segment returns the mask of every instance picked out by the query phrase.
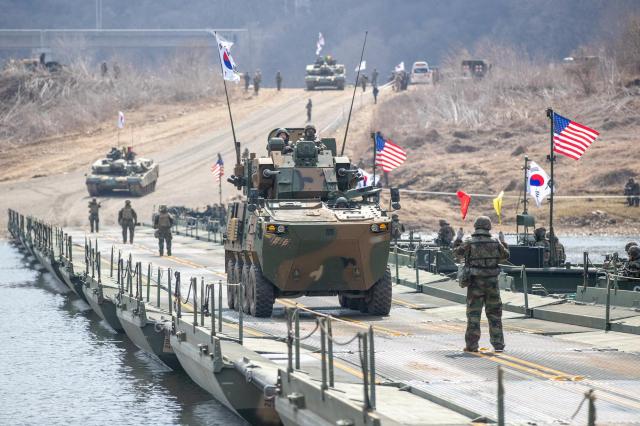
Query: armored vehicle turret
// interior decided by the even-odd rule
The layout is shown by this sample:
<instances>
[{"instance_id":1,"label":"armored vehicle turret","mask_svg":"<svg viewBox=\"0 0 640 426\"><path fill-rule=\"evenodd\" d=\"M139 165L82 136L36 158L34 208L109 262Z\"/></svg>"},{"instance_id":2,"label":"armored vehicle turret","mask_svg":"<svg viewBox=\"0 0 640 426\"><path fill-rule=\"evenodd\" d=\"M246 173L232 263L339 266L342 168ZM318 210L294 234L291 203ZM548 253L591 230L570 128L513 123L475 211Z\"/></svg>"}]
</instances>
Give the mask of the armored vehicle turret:
<instances>
[{"instance_id":1,"label":"armored vehicle turret","mask_svg":"<svg viewBox=\"0 0 640 426\"><path fill-rule=\"evenodd\" d=\"M91 172L87 175L86 182L88 191L91 196L96 196L107 192L116 191L128 192L133 196L142 196L154 191L159 174L159 166L150 159L138 158L131 148L127 150L120 150L114 147L105 157L94 162L91 168Z\"/></svg>"},{"instance_id":2,"label":"armored vehicle turret","mask_svg":"<svg viewBox=\"0 0 640 426\"><path fill-rule=\"evenodd\" d=\"M314 64L307 65L306 68L305 82L307 90L323 89L328 88L335 88L339 90L344 90L345 86L345 66L342 64L337 64L335 59L328 55L324 57L318 57Z\"/></svg>"},{"instance_id":3,"label":"armored vehicle turret","mask_svg":"<svg viewBox=\"0 0 640 426\"><path fill-rule=\"evenodd\" d=\"M277 137L284 129L269 133L266 157L253 155L237 165L230 181L245 193L245 201L231 203L228 208L225 254L227 276L229 284L243 284L228 287L228 307L239 309L258 317L270 317L276 297L320 296L337 295L341 306L376 315L388 315L391 305L391 276L387 265L390 243L390 217L377 201L381 189L372 187L355 188L360 177L348 158L337 153L335 139L317 139L303 129L286 129L294 144ZM238 291L242 291L242 307L240 301ZM398 200L394 198L394 206L399 208Z\"/></svg>"}]
</instances>

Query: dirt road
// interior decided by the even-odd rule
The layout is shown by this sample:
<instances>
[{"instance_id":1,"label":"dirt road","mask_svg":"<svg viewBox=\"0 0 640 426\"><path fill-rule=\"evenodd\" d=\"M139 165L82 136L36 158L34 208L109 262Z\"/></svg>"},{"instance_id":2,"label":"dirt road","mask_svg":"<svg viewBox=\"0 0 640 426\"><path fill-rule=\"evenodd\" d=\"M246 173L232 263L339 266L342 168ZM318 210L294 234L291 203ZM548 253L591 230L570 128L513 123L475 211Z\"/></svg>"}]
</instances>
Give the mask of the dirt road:
<instances>
[{"instance_id":1,"label":"dirt road","mask_svg":"<svg viewBox=\"0 0 640 426\"><path fill-rule=\"evenodd\" d=\"M145 124L136 129L136 140L144 139L144 143L136 146L136 150L155 159L160 165L160 176L155 192L142 198L132 198L132 203L138 214L139 220L149 220L155 206L160 204L202 206L218 202L218 189L210 170L218 152L222 153L227 177L231 174L235 160L231 130L225 104L219 103L189 112L182 112L175 118ZM23 167L18 163L17 173L32 177L39 170L57 170L48 176L3 181L0 185L0 207L3 212L10 207L25 213L35 215L60 225L82 225L88 222L87 204L90 199L85 186L85 174L94 160L103 155L106 149L115 142L113 130L95 136L78 138L72 148L62 141L35 149L26 149L16 160L24 161ZM323 136L327 136L335 132L348 114L351 90L340 91L306 92L301 89L288 89L278 93L266 89L258 98L234 101L234 119L238 140L252 152L263 153L268 132L276 127L303 127L306 119L305 105L309 97L313 102L313 122ZM124 203L125 195L102 197L101 224L111 225L116 223L117 213ZM226 180L223 184L223 200L238 193ZM369 96L356 99L356 108L370 103ZM4 213L0 217L0 226L4 227L7 219ZM68 153L60 157L58 148Z\"/></svg>"}]
</instances>

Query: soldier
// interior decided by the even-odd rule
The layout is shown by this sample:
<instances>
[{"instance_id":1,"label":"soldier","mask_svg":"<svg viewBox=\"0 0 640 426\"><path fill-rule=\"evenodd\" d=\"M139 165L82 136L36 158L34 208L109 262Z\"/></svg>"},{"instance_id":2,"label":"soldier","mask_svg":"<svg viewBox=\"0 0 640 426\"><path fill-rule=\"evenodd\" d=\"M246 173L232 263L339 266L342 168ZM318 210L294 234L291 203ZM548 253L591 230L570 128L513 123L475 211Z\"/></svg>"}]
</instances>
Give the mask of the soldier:
<instances>
[{"instance_id":1,"label":"soldier","mask_svg":"<svg viewBox=\"0 0 640 426\"><path fill-rule=\"evenodd\" d=\"M312 117L312 100L310 99L308 99L308 101L305 108L306 108L307 116L307 122L310 122Z\"/></svg>"},{"instance_id":2,"label":"soldier","mask_svg":"<svg viewBox=\"0 0 640 426\"><path fill-rule=\"evenodd\" d=\"M281 128L276 131L276 132L275 136L282 139L284 143L284 147L282 151L285 154L290 153L293 151L293 147L291 143L290 142L290 136L289 132L285 129Z\"/></svg>"},{"instance_id":3,"label":"soldier","mask_svg":"<svg viewBox=\"0 0 640 426\"><path fill-rule=\"evenodd\" d=\"M131 206L130 200L125 200L125 206L119 211L118 218L118 224L122 227L123 243L127 244L127 230L129 233L129 241L132 245L134 237L134 232L137 221L137 215L135 211Z\"/></svg>"},{"instance_id":4,"label":"soldier","mask_svg":"<svg viewBox=\"0 0 640 426\"><path fill-rule=\"evenodd\" d=\"M466 277L461 279L460 285L467 288L467 329L465 335L466 346L464 350L470 352L477 352L481 333L480 322L483 306L485 306L485 311L489 325L491 343L496 352L502 352L505 346L502 328L502 306L497 279L500 269L498 265L506 260L509 255L508 247L502 236L499 241L491 237L491 221L489 217L479 216L474 223L475 231L472 235L471 239L463 242L453 253L464 262L463 273Z\"/></svg>"},{"instance_id":5,"label":"soldier","mask_svg":"<svg viewBox=\"0 0 640 426\"><path fill-rule=\"evenodd\" d=\"M248 92L251 78L248 72L245 72L243 76L245 85L245 92Z\"/></svg>"},{"instance_id":6,"label":"soldier","mask_svg":"<svg viewBox=\"0 0 640 426\"><path fill-rule=\"evenodd\" d=\"M276 76L276 81L277 91L279 91L281 90L282 82L282 76L280 71L277 71Z\"/></svg>"},{"instance_id":7,"label":"soldier","mask_svg":"<svg viewBox=\"0 0 640 426\"><path fill-rule=\"evenodd\" d=\"M464 235L464 231L462 227L460 227L457 232L456 235L456 237L453 243L453 248L456 248L460 246L463 242Z\"/></svg>"},{"instance_id":8,"label":"soldier","mask_svg":"<svg viewBox=\"0 0 640 426\"><path fill-rule=\"evenodd\" d=\"M455 232L449 223L445 220L441 219L439 222L440 228L437 236L436 243L440 245L441 247L445 247L449 248L455 236Z\"/></svg>"},{"instance_id":9,"label":"soldier","mask_svg":"<svg viewBox=\"0 0 640 426\"><path fill-rule=\"evenodd\" d=\"M634 278L640 278L640 247L636 245L630 247L628 252L629 256L629 259L624 266L623 275Z\"/></svg>"},{"instance_id":10,"label":"soldier","mask_svg":"<svg viewBox=\"0 0 640 426\"><path fill-rule=\"evenodd\" d=\"M628 242L625 246L625 251L629 256L629 249L633 246L638 246L638 243L636 242Z\"/></svg>"},{"instance_id":11,"label":"soldier","mask_svg":"<svg viewBox=\"0 0 640 426\"><path fill-rule=\"evenodd\" d=\"M566 261L566 256L565 249L562 243L560 243L558 237L555 234L551 237L554 243L555 249L556 259L557 265L564 265Z\"/></svg>"},{"instance_id":12,"label":"soldier","mask_svg":"<svg viewBox=\"0 0 640 426\"><path fill-rule=\"evenodd\" d=\"M253 80L254 90L254 94L257 95L259 94L259 90L261 82L261 73L259 69L255 72Z\"/></svg>"},{"instance_id":13,"label":"soldier","mask_svg":"<svg viewBox=\"0 0 640 426\"><path fill-rule=\"evenodd\" d=\"M360 78L360 83L363 93L364 91L365 93L366 89L368 78L367 76L363 74Z\"/></svg>"},{"instance_id":14,"label":"soldier","mask_svg":"<svg viewBox=\"0 0 640 426\"><path fill-rule=\"evenodd\" d=\"M379 73L378 72L376 68L374 68L373 72L372 70L371 82L372 86L377 87L377 81Z\"/></svg>"},{"instance_id":15,"label":"soldier","mask_svg":"<svg viewBox=\"0 0 640 426\"><path fill-rule=\"evenodd\" d=\"M374 104L377 104L377 97L379 93L379 89L378 89L377 85L374 85L372 91L374 99Z\"/></svg>"},{"instance_id":16,"label":"soldier","mask_svg":"<svg viewBox=\"0 0 640 426\"><path fill-rule=\"evenodd\" d=\"M158 214L154 216L154 222L153 227L156 229L155 234L159 241L159 255L163 257L164 251L164 244L166 240L167 255L171 257L171 244L172 236L171 229L173 225L173 217L168 213L166 205L161 205Z\"/></svg>"},{"instance_id":17,"label":"soldier","mask_svg":"<svg viewBox=\"0 0 640 426\"><path fill-rule=\"evenodd\" d=\"M397 214L392 214L391 231L391 235L394 240L395 240L395 244L397 245L397 241L405 231L405 229L404 224L401 223Z\"/></svg>"},{"instance_id":18,"label":"soldier","mask_svg":"<svg viewBox=\"0 0 640 426\"><path fill-rule=\"evenodd\" d=\"M303 140L308 141L316 141L316 129L314 125L313 124L309 124L305 126Z\"/></svg>"},{"instance_id":19,"label":"soldier","mask_svg":"<svg viewBox=\"0 0 640 426\"><path fill-rule=\"evenodd\" d=\"M101 75L103 78L107 77L108 73L108 67L106 61L102 61L100 69L101 69Z\"/></svg>"},{"instance_id":20,"label":"soldier","mask_svg":"<svg viewBox=\"0 0 640 426\"><path fill-rule=\"evenodd\" d=\"M89 210L89 217L91 232L92 233L95 231L97 234L99 231L99 210L102 205L96 201L98 200L94 197L88 204Z\"/></svg>"},{"instance_id":21,"label":"soldier","mask_svg":"<svg viewBox=\"0 0 640 426\"><path fill-rule=\"evenodd\" d=\"M121 70L119 64L116 62L115 61L112 67L113 69L114 79L118 79L119 78L121 74Z\"/></svg>"},{"instance_id":22,"label":"soldier","mask_svg":"<svg viewBox=\"0 0 640 426\"><path fill-rule=\"evenodd\" d=\"M640 206L640 184L639 182L635 182L633 186L633 188L632 192L633 198L632 203L633 201L633 206L638 207Z\"/></svg>"},{"instance_id":23,"label":"soldier","mask_svg":"<svg viewBox=\"0 0 640 426\"><path fill-rule=\"evenodd\" d=\"M635 186L635 182L633 178L629 178L629 179L624 188L624 195L628 197L627 198L628 206L633 206L634 203L633 192Z\"/></svg>"},{"instance_id":24,"label":"soldier","mask_svg":"<svg viewBox=\"0 0 640 426\"><path fill-rule=\"evenodd\" d=\"M534 234L535 240L534 246L540 247L544 248L543 257L544 267L549 266L550 256L550 246L549 242L546 238L546 230L543 226L534 230Z\"/></svg>"}]
</instances>

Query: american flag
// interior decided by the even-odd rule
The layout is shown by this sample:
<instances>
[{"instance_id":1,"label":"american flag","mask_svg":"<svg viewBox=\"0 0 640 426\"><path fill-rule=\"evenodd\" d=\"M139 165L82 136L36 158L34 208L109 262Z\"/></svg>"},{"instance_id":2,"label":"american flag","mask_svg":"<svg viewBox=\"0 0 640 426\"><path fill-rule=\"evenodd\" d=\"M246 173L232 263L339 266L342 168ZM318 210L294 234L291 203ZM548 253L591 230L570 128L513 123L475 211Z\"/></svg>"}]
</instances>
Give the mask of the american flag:
<instances>
[{"instance_id":1,"label":"american flag","mask_svg":"<svg viewBox=\"0 0 640 426\"><path fill-rule=\"evenodd\" d=\"M389 139L384 139L380 132L375 133L376 153L376 166L381 166L384 172L389 172L403 164L407 157L406 152L399 146L394 143Z\"/></svg>"},{"instance_id":2,"label":"american flag","mask_svg":"<svg viewBox=\"0 0 640 426\"><path fill-rule=\"evenodd\" d=\"M221 179L224 174L224 163L220 154L219 152L218 154L218 158L216 162L211 167L211 171L214 175L216 178L216 182L220 182Z\"/></svg>"},{"instance_id":3,"label":"american flag","mask_svg":"<svg viewBox=\"0 0 640 426\"><path fill-rule=\"evenodd\" d=\"M595 141L599 134L596 130L590 128L559 115L553 112L553 139L554 143L553 148L554 152L558 153L573 159L579 160L589 146Z\"/></svg>"}]
</instances>

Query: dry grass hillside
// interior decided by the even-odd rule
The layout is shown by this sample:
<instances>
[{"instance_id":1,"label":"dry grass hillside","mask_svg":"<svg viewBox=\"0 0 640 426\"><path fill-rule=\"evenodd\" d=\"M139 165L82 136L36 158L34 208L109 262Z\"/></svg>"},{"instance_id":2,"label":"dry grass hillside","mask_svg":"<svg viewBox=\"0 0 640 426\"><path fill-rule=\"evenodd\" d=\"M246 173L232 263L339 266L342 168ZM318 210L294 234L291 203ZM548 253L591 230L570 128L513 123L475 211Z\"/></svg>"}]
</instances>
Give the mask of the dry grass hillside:
<instances>
[{"instance_id":1,"label":"dry grass hillside","mask_svg":"<svg viewBox=\"0 0 640 426\"><path fill-rule=\"evenodd\" d=\"M444 68L444 79L435 86L410 86L408 91L388 94L354 126L353 155L367 166L371 164L371 143L368 132L378 130L408 151L409 158L403 166L389 174L389 184L412 190L454 192L461 189L468 193L497 194L503 189L507 195L520 195L523 187L522 163L526 154L549 172L549 123L544 110L552 106L557 113L599 130L601 135L579 162L559 155L556 165L556 191L558 195L621 194L628 177L640 176L640 88L636 66L626 67L603 53L594 66L541 63L512 49L493 45L481 48L473 55L463 52L452 56ZM558 232L574 233L586 232L640 234L640 208L629 208L623 199L558 200L556 222ZM470 226L475 215L490 214L496 220L490 199L473 198L466 225L461 220L456 196L405 195L403 218L414 228L436 229L437 219L446 218L455 226ZM461 57L483 57L493 65L491 71L483 80L460 79L458 71ZM503 215L508 229L513 229L517 200L505 198ZM548 219L547 204L540 208L532 207L531 211L543 225Z\"/></svg>"}]
</instances>

